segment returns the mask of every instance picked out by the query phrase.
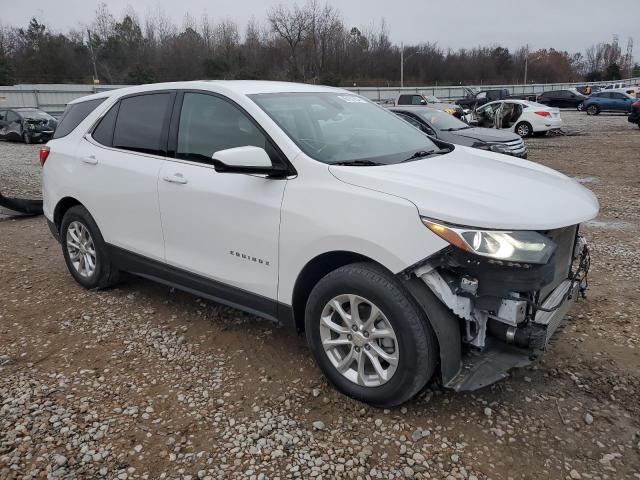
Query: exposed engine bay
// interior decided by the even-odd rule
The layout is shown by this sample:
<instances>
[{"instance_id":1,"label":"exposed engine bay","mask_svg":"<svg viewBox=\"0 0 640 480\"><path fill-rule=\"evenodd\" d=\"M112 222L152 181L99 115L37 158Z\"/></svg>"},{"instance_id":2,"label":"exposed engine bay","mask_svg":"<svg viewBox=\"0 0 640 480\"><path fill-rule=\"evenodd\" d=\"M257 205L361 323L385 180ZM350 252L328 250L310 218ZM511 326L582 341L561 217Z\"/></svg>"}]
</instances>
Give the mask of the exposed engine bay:
<instances>
[{"instance_id":1,"label":"exposed engine bay","mask_svg":"<svg viewBox=\"0 0 640 480\"><path fill-rule=\"evenodd\" d=\"M412 271L461 321L461 339L464 346L462 375L466 371L476 377L472 385L464 385L468 379L457 376L450 386L457 389L473 389L503 378L509 368L528 364L528 359L547 349L551 338L568 310L578 297L585 294L590 263L589 248L583 237L578 234L577 225L538 233L553 241L554 250L545 264L504 261L481 257L450 246ZM489 377L478 382L478 359L488 354L481 362L481 368L489 369ZM492 357L498 364L492 366Z\"/></svg>"}]
</instances>

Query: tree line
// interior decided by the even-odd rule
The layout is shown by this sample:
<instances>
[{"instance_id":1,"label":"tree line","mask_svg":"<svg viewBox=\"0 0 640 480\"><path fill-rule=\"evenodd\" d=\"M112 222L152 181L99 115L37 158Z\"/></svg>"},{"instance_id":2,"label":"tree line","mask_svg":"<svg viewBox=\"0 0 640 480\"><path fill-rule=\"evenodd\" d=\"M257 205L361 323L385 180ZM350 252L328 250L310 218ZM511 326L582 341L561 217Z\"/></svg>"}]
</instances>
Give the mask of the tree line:
<instances>
[{"instance_id":1,"label":"tree line","mask_svg":"<svg viewBox=\"0 0 640 480\"><path fill-rule=\"evenodd\" d=\"M252 18L241 32L237 23L228 19L215 21L206 14L198 19L187 14L179 27L159 10L140 17L131 7L119 17L110 12L106 4L99 6L92 22L85 28L59 33L35 17L24 27L0 25L0 85L24 83L90 83L95 79L104 84L127 84L200 79L256 79L285 80L344 86L398 86L400 76L400 49L404 47L404 85L506 83L534 83L613 80L629 76L640 76L640 68L621 48L616 39L591 46L583 53L572 53L551 48L532 51L525 47L511 51L503 46L495 45L456 50L446 49L433 42L402 46L391 42L386 22L365 27L347 25L338 10L330 5L310 0L305 5L277 6L269 9L263 22Z\"/></svg>"}]
</instances>

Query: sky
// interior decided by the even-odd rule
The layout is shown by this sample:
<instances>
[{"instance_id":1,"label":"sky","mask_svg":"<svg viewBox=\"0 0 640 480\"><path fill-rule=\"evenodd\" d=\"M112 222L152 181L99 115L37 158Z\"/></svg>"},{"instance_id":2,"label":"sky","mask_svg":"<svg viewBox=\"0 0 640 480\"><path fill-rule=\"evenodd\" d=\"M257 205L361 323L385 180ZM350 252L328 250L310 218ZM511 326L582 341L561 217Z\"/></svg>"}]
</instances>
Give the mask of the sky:
<instances>
[{"instance_id":1,"label":"sky","mask_svg":"<svg viewBox=\"0 0 640 480\"><path fill-rule=\"evenodd\" d=\"M617 0L611 4L598 0L539 0L526 2L510 0L353 0L346 1L332 0L328 2L340 10L347 26L363 27L380 24L382 18L386 21L391 39L395 43L416 44L422 42L435 42L442 48L471 48L475 46L497 44L513 49L528 44L531 49L551 47L572 52L581 52L594 43L610 40L617 34L624 51L629 37L639 37L640 0ZM118 18L130 5L140 16L159 7L177 24L181 24L186 13L198 19L205 11L213 20L232 19L242 28L253 15L259 20L264 20L269 7L276 4L292 5L295 0L238 0L233 2L220 0L108 0L109 10ZM0 0L0 23L6 25L25 26L31 17L36 16L57 31L64 32L90 22L100 0L32 0L26 1ZM640 43L634 51L636 60L640 58ZM306 0L297 0L301 5Z\"/></svg>"}]
</instances>

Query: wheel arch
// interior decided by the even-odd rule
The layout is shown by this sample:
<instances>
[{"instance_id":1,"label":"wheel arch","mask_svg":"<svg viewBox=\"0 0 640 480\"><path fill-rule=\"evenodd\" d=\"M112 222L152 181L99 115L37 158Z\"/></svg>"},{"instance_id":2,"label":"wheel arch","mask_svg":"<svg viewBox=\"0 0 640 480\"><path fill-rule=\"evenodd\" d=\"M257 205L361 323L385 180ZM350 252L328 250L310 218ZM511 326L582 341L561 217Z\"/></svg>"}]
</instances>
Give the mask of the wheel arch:
<instances>
[{"instance_id":1,"label":"wheel arch","mask_svg":"<svg viewBox=\"0 0 640 480\"><path fill-rule=\"evenodd\" d=\"M294 284L292 296L292 314L293 325L298 332L304 332L304 319L306 304L309 296L314 286L326 275L332 271L345 265L364 261L373 263L385 268L383 265L369 257L355 252L342 250L331 251L320 254L307 262L298 275Z\"/></svg>"},{"instance_id":2,"label":"wheel arch","mask_svg":"<svg viewBox=\"0 0 640 480\"><path fill-rule=\"evenodd\" d=\"M71 208L78 205L82 205L82 203L73 197L67 196L59 200L54 209L53 218L53 222L59 233L62 221L62 220L66 212Z\"/></svg>"}]
</instances>

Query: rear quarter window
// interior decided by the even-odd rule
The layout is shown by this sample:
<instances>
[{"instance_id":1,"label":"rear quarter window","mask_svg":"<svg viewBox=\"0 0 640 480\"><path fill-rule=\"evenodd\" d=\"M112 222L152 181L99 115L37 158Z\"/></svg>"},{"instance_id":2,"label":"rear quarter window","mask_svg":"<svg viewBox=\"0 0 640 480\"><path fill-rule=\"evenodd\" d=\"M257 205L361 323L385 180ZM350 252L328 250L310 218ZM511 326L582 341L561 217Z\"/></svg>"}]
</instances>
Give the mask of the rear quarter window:
<instances>
[{"instance_id":1,"label":"rear quarter window","mask_svg":"<svg viewBox=\"0 0 640 480\"><path fill-rule=\"evenodd\" d=\"M92 112L106 99L106 97L72 104L67 106L58 124L53 136L54 139L64 137L70 133Z\"/></svg>"}]
</instances>

